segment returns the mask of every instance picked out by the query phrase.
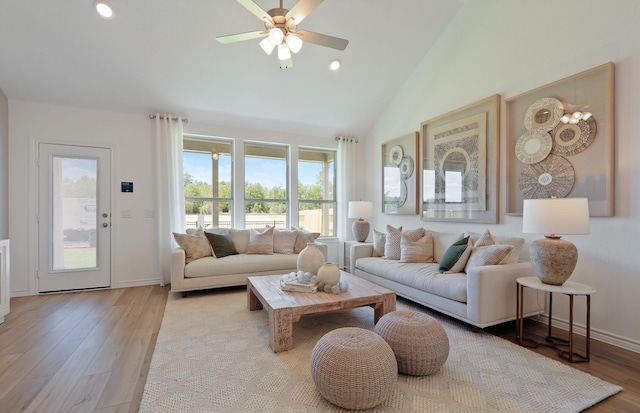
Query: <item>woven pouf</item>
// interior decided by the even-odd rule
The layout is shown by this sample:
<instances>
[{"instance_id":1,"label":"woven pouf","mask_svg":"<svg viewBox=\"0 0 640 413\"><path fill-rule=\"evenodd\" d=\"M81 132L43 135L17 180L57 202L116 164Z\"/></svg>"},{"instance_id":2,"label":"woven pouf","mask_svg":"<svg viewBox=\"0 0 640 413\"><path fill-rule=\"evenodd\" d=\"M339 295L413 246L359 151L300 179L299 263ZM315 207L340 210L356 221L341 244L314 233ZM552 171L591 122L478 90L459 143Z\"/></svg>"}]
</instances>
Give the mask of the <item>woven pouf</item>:
<instances>
[{"instance_id":1,"label":"woven pouf","mask_svg":"<svg viewBox=\"0 0 640 413\"><path fill-rule=\"evenodd\" d=\"M441 324L431 316L415 311L395 311L386 314L379 320L374 329L393 349L398 365L398 372L408 375L421 376L434 374L442 367L448 358L450 346L447 334Z\"/></svg>"},{"instance_id":2,"label":"woven pouf","mask_svg":"<svg viewBox=\"0 0 640 413\"><path fill-rule=\"evenodd\" d=\"M394 389L398 377L396 360L392 348L379 336L371 331L355 327L346 327L334 330L324 335L315 346L312 353L310 367L313 380L322 396L332 403L346 409L359 410L372 408L384 402Z\"/></svg>"}]
</instances>

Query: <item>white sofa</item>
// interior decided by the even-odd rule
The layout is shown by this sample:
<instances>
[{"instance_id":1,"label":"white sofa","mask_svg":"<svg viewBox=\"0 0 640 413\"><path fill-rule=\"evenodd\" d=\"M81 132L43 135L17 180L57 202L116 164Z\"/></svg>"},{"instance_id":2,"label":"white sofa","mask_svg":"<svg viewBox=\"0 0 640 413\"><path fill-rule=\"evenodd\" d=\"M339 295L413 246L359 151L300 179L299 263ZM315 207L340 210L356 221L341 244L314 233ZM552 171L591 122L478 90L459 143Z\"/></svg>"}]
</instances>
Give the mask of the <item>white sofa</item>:
<instances>
[{"instance_id":1,"label":"white sofa","mask_svg":"<svg viewBox=\"0 0 640 413\"><path fill-rule=\"evenodd\" d=\"M298 253L288 254L279 253L267 254L247 254L249 239L249 230L231 230L234 244L239 254L218 258L211 256L199 258L187 263L185 250L179 246L173 249L171 259L172 263L171 270L171 292L183 292L240 285L246 285L247 277L266 275L285 274L296 270ZM316 240L316 243L326 256L326 245ZM305 246L309 239L304 239Z\"/></svg>"},{"instance_id":2,"label":"white sofa","mask_svg":"<svg viewBox=\"0 0 640 413\"><path fill-rule=\"evenodd\" d=\"M351 245L350 252L351 265L350 272L362 278L395 291L398 295L482 329L483 328L516 319L516 279L520 277L535 276L530 262L519 262L497 265L488 265L472 267L457 273L441 274L437 268L447 246L437 242L438 233L432 233L436 236L435 247L435 263L406 263L374 256L374 243L361 243ZM543 313L544 301L537 299L536 292L531 289L525 289L525 317ZM515 240L519 248L513 252L518 254L513 258L518 261L524 240L515 238L511 238L507 240ZM463 233L457 234L442 234L449 240L458 236L463 237ZM497 241L506 238L495 237Z\"/></svg>"}]
</instances>

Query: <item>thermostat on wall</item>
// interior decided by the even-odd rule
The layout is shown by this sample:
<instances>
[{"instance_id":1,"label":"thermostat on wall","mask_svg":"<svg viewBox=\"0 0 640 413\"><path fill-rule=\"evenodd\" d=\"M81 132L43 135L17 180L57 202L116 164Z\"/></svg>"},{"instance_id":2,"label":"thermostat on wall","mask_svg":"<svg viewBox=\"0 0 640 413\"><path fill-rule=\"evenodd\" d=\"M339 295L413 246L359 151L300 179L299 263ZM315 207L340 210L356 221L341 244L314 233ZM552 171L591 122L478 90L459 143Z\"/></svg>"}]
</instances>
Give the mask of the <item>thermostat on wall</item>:
<instances>
[{"instance_id":1,"label":"thermostat on wall","mask_svg":"<svg viewBox=\"0 0 640 413\"><path fill-rule=\"evenodd\" d=\"M133 192L133 182L121 182L121 192Z\"/></svg>"}]
</instances>

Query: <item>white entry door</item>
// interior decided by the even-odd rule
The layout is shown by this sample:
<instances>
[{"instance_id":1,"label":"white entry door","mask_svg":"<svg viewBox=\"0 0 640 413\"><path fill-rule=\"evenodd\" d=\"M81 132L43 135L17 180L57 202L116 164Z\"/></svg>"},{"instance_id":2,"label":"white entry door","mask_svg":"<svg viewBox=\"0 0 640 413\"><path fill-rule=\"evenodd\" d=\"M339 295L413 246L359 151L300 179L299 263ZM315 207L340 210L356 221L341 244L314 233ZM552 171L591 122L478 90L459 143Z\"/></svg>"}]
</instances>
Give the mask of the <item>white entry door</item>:
<instances>
[{"instance_id":1,"label":"white entry door","mask_svg":"<svg viewBox=\"0 0 640 413\"><path fill-rule=\"evenodd\" d=\"M38 150L38 266L37 271L39 292L45 292L107 287L111 284L110 256L111 244L111 201L110 197L111 185L111 149L105 148L40 143Z\"/></svg>"}]
</instances>

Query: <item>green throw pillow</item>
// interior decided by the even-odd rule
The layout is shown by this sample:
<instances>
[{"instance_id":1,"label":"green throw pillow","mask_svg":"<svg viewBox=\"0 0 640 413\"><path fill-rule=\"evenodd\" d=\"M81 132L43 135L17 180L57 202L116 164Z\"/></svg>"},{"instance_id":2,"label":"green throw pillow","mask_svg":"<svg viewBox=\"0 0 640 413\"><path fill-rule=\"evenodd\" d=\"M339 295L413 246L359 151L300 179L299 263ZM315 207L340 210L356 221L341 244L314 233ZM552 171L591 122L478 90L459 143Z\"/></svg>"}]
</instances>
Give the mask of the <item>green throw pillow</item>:
<instances>
[{"instance_id":1,"label":"green throw pillow","mask_svg":"<svg viewBox=\"0 0 640 413\"><path fill-rule=\"evenodd\" d=\"M461 239L452 244L445 252L439 264L439 272L443 273L450 270L458 261L462 257L466 250L468 246L469 236Z\"/></svg>"},{"instance_id":2,"label":"green throw pillow","mask_svg":"<svg viewBox=\"0 0 640 413\"><path fill-rule=\"evenodd\" d=\"M220 258L231 255L237 255L238 253L235 247L232 239L229 233L226 230L219 234L211 233L205 231L205 235L209 241L217 258Z\"/></svg>"}]
</instances>

